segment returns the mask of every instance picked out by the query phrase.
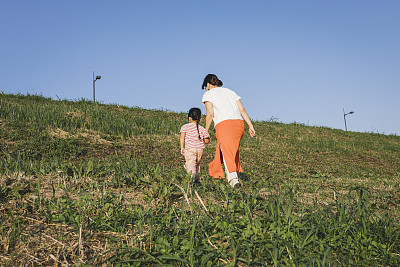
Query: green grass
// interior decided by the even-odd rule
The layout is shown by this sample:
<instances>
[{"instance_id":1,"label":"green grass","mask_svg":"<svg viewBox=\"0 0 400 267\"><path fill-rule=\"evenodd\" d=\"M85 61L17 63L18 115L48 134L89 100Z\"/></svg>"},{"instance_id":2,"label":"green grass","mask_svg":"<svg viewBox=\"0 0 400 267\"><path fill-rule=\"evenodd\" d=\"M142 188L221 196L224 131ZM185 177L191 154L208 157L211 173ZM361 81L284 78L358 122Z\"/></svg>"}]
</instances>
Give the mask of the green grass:
<instances>
[{"instance_id":1,"label":"green grass","mask_svg":"<svg viewBox=\"0 0 400 267\"><path fill-rule=\"evenodd\" d=\"M0 93L0 264L8 266L21 265L131 265L138 266L159 265L182 266L330 266L349 265L396 266L400 264L400 211L400 136L349 132L321 127L311 127L299 124L284 124L271 121L253 122L258 136L252 140L247 133L241 141L240 156L245 173L242 177L243 187L235 192L223 181L214 180L207 175L207 163L212 160L215 147L215 138L206 148L202 166L202 184L193 187L183 168L184 160L179 151L179 129L186 121L186 114L95 103L83 99L76 101L56 101L37 95L12 95Z\"/></svg>"}]
</instances>

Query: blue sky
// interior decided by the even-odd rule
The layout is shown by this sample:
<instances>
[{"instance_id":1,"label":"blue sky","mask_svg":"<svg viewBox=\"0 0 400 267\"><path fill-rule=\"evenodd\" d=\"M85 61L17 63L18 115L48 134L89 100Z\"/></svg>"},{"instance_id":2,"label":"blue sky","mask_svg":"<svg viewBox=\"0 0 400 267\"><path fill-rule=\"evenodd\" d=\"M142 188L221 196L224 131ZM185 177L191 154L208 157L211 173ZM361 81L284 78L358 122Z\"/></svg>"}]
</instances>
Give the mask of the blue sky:
<instances>
[{"instance_id":1,"label":"blue sky","mask_svg":"<svg viewBox=\"0 0 400 267\"><path fill-rule=\"evenodd\" d=\"M40 94L47 97L74 100L83 98L92 99L92 72L103 77L96 82L96 101L146 108L186 112L192 107L199 107L205 112L201 99L203 92L201 86L204 76L209 73L216 73L225 85L238 93L253 120L267 120L274 118L283 123L297 122L312 126L321 126L344 129L343 110L356 112L346 117L348 130L400 135L400 1L394 0L373 1L369 0L305 0L195 1L156 0L138 1L117 0L111 1L14 1L0 2L0 90L5 93Z\"/></svg>"}]
</instances>

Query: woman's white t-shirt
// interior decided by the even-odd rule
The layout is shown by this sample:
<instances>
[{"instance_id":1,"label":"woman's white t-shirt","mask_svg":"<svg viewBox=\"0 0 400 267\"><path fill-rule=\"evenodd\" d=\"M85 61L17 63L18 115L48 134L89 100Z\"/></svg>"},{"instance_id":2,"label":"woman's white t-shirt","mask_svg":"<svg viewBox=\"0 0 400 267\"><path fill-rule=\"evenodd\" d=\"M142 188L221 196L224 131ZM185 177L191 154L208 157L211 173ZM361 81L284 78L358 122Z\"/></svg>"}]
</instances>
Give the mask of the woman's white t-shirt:
<instances>
[{"instance_id":1,"label":"woman's white t-shirt","mask_svg":"<svg viewBox=\"0 0 400 267\"><path fill-rule=\"evenodd\" d=\"M225 120L236 119L242 119L239 109L237 105L237 100L242 99L235 92L227 88L221 87L217 87L211 89L203 94L202 102L203 104L208 101L213 104L214 116L213 120L214 122L214 127L220 122Z\"/></svg>"}]
</instances>

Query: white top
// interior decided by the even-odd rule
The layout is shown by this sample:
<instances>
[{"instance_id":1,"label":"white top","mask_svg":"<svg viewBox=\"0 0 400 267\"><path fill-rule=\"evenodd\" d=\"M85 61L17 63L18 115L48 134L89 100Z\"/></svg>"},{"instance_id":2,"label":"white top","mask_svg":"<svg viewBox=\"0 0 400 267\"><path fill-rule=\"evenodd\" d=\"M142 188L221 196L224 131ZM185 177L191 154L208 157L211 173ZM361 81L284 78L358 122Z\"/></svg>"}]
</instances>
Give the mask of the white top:
<instances>
[{"instance_id":1,"label":"white top","mask_svg":"<svg viewBox=\"0 0 400 267\"><path fill-rule=\"evenodd\" d=\"M208 101L213 104L214 116L213 120L214 122L214 127L220 122L225 120L236 119L242 119L239 109L237 105L237 100L242 99L235 92L227 88L221 87L217 87L211 89L203 94L202 100L203 104Z\"/></svg>"}]
</instances>

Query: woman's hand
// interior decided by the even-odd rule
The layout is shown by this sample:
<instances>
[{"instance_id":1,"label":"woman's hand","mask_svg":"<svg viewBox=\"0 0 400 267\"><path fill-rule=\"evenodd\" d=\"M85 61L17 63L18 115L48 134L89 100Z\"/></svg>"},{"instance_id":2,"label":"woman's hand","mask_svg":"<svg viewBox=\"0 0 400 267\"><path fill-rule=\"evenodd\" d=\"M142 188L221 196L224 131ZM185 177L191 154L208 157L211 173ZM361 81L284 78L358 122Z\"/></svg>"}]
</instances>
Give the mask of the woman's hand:
<instances>
[{"instance_id":1,"label":"woman's hand","mask_svg":"<svg viewBox=\"0 0 400 267\"><path fill-rule=\"evenodd\" d=\"M245 121L248 125L249 127L249 131L251 138L255 137L255 131L250 119L249 115L248 114L240 100L237 100L237 105L239 109L241 115Z\"/></svg>"},{"instance_id":2,"label":"woman's hand","mask_svg":"<svg viewBox=\"0 0 400 267\"><path fill-rule=\"evenodd\" d=\"M185 153L185 149L183 148L181 148L181 154L184 155Z\"/></svg>"},{"instance_id":3,"label":"woman's hand","mask_svg":"<svg viewBox=\"0 0 400 267\"><path fill-rule=\"evenodd\" d=\"M253 126L251 125L249 128L249 133L251 137L251 138L255 137L256 134Z\"/></svg>"}]
</instances>

